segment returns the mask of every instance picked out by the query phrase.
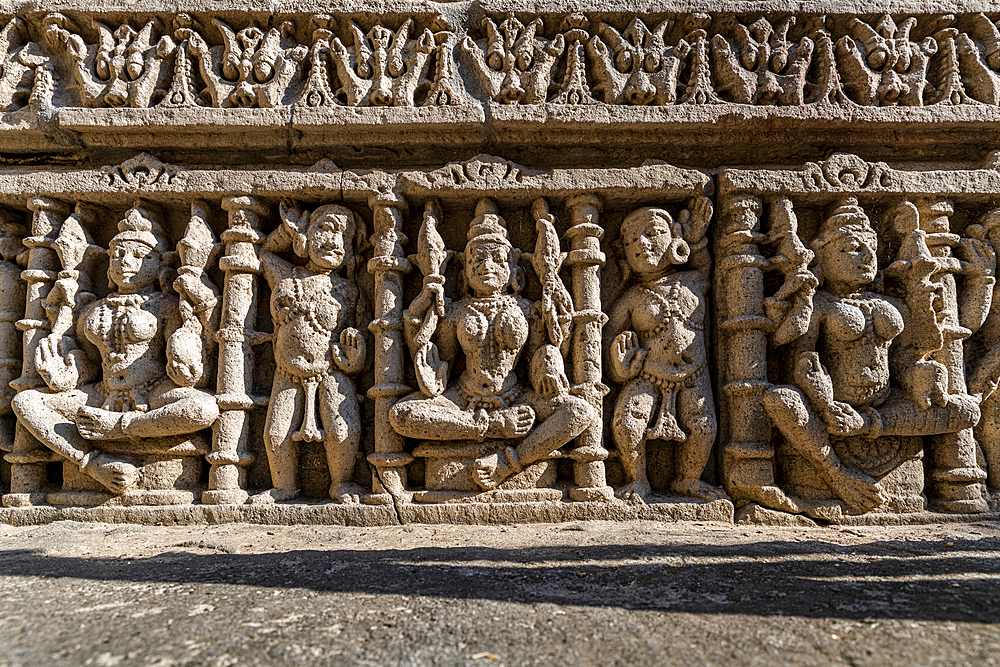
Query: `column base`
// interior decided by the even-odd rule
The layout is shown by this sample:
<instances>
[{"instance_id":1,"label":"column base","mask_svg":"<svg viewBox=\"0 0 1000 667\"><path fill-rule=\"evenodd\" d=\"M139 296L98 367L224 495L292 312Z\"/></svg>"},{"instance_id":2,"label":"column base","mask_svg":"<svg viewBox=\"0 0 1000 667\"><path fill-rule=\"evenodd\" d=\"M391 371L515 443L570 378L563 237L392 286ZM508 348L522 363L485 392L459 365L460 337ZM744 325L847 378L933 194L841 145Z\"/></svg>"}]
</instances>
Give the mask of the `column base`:
<instances>
[{"instance_id":1,"label":"column base","mask_svg":"<svg viewBox=\"0 0 1000 667\"><path fill-rule=\"evenodd\" d=\"M580 502L587 501L611 501L614 497L614 489L608 485L601 487L585 487L569 488L569 495L572 500Z\"/></svg>"},{"instance_id":2,"label":"column base","mask_svg":"<svg viewBox=\"0 0 1000 667\"><path fill-rule=\"evenodd\" d=\"M42 492L35 492L31 493L11 493L3 495L2 500L3 507L27 507L47 504L47 494Z\"/></svg>"},{"instance_id":3,"label":"column base","mask_svg":"<svg viewBox=\"0 0 1000 667\"><path fill-rule=\"evenodd\" d=\"M241 505L246 503L249 499L249 495L247 491L242 489L225 489L221 490L207 490L203 492L201 497L202 503L212 505Z\"/></svg>"}]
</instances>

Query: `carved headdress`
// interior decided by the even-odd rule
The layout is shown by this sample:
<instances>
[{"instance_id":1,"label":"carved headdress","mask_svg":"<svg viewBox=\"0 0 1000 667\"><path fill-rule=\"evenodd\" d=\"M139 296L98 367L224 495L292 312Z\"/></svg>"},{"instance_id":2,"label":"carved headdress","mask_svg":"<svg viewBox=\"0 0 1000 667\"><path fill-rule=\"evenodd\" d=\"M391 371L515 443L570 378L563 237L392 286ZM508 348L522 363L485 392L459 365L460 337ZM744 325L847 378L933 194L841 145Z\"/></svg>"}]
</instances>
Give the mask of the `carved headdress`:
<instances>
[{"instance_id":1,"label":"carved headdress","mask_svg":"<svg viewBox=\"0 0 1000 667\"><path fill-rule=\"evenodd\" d=\"M150 205L137 202L118 223L119 232L112 238L109 245L112 251L116 244L125 241L136 241L144 244L156 251L162 256L170 250L165 234L159 221L159 215Z\"/></svg>"},{"instance_id":2,"label":"carved headdress","mask_svg":"<svg viewBox=\"0 0 1000 667\"><path fill-rule=\"evenodd\" d=\"M488 243L498 244L512 249L504 219L499 215L499 211L495 203L491 199L485 198L478 202L475 212L475 217L471 222L467 237L467 250L475 244Z\"/></svg>"},{"instance_id":3,"label":"carved headdress","mask_svg":"<svg viewBox=\"0 0 1000 667\"><path fill-rule=\"evenodd\" d=\"M861 237L869 243L873 249L877 247L877 236L868 217L859 205L857 198L853 197L847 197L841 201L827 218L821 223L816 236L810 245L811 249L818 255L820 251L825 245L836 237L847 234Z\"/></svg>"}]
</instances>

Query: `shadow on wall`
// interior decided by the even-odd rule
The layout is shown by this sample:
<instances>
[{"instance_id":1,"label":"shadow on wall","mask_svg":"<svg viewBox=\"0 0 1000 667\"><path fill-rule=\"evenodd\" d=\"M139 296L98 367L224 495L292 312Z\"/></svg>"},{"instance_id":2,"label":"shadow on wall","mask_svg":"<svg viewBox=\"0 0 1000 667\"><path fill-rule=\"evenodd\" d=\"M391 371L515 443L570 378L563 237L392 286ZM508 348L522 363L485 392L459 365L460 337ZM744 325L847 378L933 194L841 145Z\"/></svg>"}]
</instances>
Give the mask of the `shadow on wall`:
<instances>
[{"instance_id":1,"label":"shadow on wall","mask_svg":"<svg viewBox=\"0 0 1000 667\"><path fill-rule=\"evenodd\" d=\"M772 541L730 546L586 546L507 549L464 547L370 550L297 550L264 554L196 554L177 550L146 559L96 559L49 556L32 551L9 551L3 558L5 572L28 577L289 588L321 592L478 599L528 604L544 603L702 614L861 619L892 619L1000 623L1000 602L996 594L1000 568L1000 541L988 538L979 540L931 541L878 541L848 547L820 541ZM221 548L210 543L190 543L175 547Z\"/></svg>"}]
</instances>

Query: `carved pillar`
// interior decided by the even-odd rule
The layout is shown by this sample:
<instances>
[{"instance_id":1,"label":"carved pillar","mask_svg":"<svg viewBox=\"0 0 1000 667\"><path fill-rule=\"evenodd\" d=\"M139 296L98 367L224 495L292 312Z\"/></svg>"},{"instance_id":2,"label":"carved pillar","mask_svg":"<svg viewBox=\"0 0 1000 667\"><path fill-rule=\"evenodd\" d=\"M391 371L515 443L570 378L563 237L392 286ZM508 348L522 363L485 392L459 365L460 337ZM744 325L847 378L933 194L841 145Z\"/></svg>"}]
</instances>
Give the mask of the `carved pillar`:
<instances>
[{"instance_id":1,"label":"carved pillar","mask_svg":"<svg viewBox=\"0 0 1000 667\"><path fill-rule=\"evenodd\" d=\"M413 461L413 456L404 451L405 439L393 430L389 423L389 412L398 399L412 390L404 384L404 342L402 338L403 289L401 276L410 270L410 264L403 254L403 246L406 242L402 227L406 203L400 196L391 194L379 194L371 198L369 203L373 210L375 254L368 264L368 271L374 275L374 318L369 327L375 338L374 368L375 384L368 391L368 396L374 400L374 452L367 459L376 468L373 483L373 494L365 497L365 502L372 504L390 504L398 500L408 501L406 465Z\"/></svg>"},{"instance_id":2,"label":"carved pillar","mask_svg":"<svg viewBox=\"0 0 1000 667\"><path fill-rule=\"evenodd\" d=\"M207 504L241 504L247 501L246 468L254 458L246 449L249 411L256 402L251 395L253 368L253 345L262 339L255 330L258 292L257 275L262 271L256 247L264 241L264 235L260 231L262 217L269 210L253 197L239 196L225 199L221 204L229 214L228 229L220 235L225 247L225 255L220 260L220 267L225 273L221 321L217 337L219 344L217 400L221 413L214 428L212 452L206 457L211 465L209 475L209 489L202 494L202 501Z\"/></svg>"},{"instance_id":3,"label":"carved pillar","mask_svg":"<svg viewBox=\"0 0 1000 667\"><path fill-rule=\"evenodd\" d=\"M602 329L607 319L601 308L600 271L605 262L605 256L599 247L604 230L597 224L602 202L597 196L584 194L572 197L566 202L574 225L566 232L572 246L565 263L572 268L572 288L575 308L573 342L574 391L590 403L597 412L597 420L579 436L578 445L569 455L574 461L574 482L576 486L569 491L571 498L578 501L612 499L615 491L607 485L604 462L609 453L603 445L603 400L609 389L602 381Z\"/></svg>"},{"instance_id":4,"label":"carved pillar","mask_svg":"<svg viewBox=\"0 0 1000 667\"><path fill-rule=\"evenodd\" d=\"M942 271L933 275L931 279L943 285L942 301L944 342L943 347L932 355L932 359L948 368L948 394L967 394L963 341L972 333L960 324L958 290L954 273L957 267L951 247L958 244L958 237L950 233L950 216L955 212L950 201L918 201L920 229L927 232L926 242L933 257L951 259ZM977 464L977 446L972 429L964 429L958 432L931 436L929 444L930 472L930 490L937 508L948 512L969 513L988 511L987 502L982 498L981 485L987 474Z\"/></svg>"},{"instance_id":5,"label":"carved pillar","mask_svg":"<svg viewBox=\"0 0 1000 667\"><path fill-rule=\"evenodd\" d=\"M21 376L9 384L17 392L45 385L34 364L35 351L40 340L48 333L50 325L45 313L44 302L57 276L61 263L52 245L71 210L64 202L42 197L34 197L27 204L33 215L30 235L22 241L28 249L27 266L20 276L26 284L24 317L15 324L23 333ZM14 507L44 503L45 495L43 491L46 481L45 463L53 460L54 454L39 444L24 427L19 424L16 427L12 452L4 457L11 465L11 492L3 497L3 506Z\"/></svg>"},{"instance_id":6,"label":"carved pillar","mask_svg":"<svg viewBox=\"0 0 1000 667\"><path fill-rule=\"evenodd\" d=\"M723 232L717 244L716 293L721 356L718 360L726 415L722 465L722 478L726 490L738 506L754 500L771 507L776 506L770 495L784 495L775 487L773 461L774 451L770 441L771 426L761 398L768 386L766 369L767 349L766 331L771 323L763 314L763 268L767 262L756 245L764 238L758 231L762 208L760 200L751 196L741 195L728 202L723 217Z\"/></svg>"}]
</instances>

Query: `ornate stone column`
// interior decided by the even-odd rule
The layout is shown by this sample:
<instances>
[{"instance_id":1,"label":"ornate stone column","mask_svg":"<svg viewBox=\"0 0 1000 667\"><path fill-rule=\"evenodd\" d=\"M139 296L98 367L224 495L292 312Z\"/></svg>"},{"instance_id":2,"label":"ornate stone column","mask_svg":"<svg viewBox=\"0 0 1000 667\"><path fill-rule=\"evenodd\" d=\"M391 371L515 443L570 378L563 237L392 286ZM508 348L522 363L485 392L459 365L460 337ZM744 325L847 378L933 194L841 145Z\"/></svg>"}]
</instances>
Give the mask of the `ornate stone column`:
<instances>
[{"instance_id":1,"label":"ornate stone column","mask_svg":"<svg viewBox=\"0 0 1000 667\"><path fill-rule=\"evenodd\" d=\"M39 341L49 332L50 325L45 313L44 303L61 267L60 260L52 245L71 209L67 203L43 197L33 197L27 204L33 215L30 235L22 241L28 249L27 266L20 276L26 285L24 318L15 324L23 332L22 357L22 371L20 377L9 384L17 392L45 385L34 364L35 354ZM13 451L4 458L11 464L11 492L3 497L3 505L10 508L45 503L46 463L54 460L54 455L41 444L19 423L15 428Z\"/></svg>"},{"instance_id":2,"label":"ornate stone column","mask_svg":"<svg viewBox=\"0 0 1000 667\"><path fill-rule=\"evenodd\" d=\"M261 230L262 218L269 210L255 198L246 195L226 198L221 204L229 214L228 229L220 235L225 247L225 254L220 260L220 267L225 273L221 321L217 338L219 346L217 398L220 414L213 431L212 452L206 457L211 465L209 475L209 489L202 494L202 501L207 504L242 504L249 498L246 489L246 468L254 458L246 448L248 433L248 412L257 402L251 394L253 379L253 346L265 338L255 331L258 293L257 276L262 271L256 247L265 240Z\"/></svg>"},{"instance_id":3,"label":"ornate stone column","mask_svg":"<svg viewBox=\"0 0 1000 667\"><path fill-rule=\"evenodd\" d=\"M767 263L756 245L765 238L758 231L762 207L760 199L746 195L741 195L726 203L721 215L723 225L716 249L717 262L715 291L719 325L720 351L719 363L722 384L723 420L722 478L726 490L737 505L752 501L771 507L780 506L784 494L777 488L774 478L774 451L770 441L771 426L761 398L767 387L767 331L772 324L763 311L763 269Z\"/></svg>"},{"instance_id":4,"label":"ornate stone column","mask_svg":"<svg viewBox=\"0 0 1000 667\"><path fill-rule=\"evenodd\" d=\"M402 231L403 218L406 207L405 199L393 193L379 193L368 200L373 212L375 254L368 264L368 271L374 275L374 318L369 327L375 338L374 367L375 384L368 391L368 397L374 400L374 453L368 456L368 461L374 466L373 493L364 499L368 504L389 504L400 501L408 502L411 495L407 490L407 472L405 466L413 461L413 456L404 451L405 439L393 430L389 423L389 412L398 399L412 390L404 384L404 344L402 330L403 297L402 275L410 270L410 264L403 254L403 246L407 240Z\"/></svg>"},{"instance_id":5,"label":"ornate stone column","mask_svg":"<svg viewBox=\"0 0 1000 667\"><path fill-rule=\"evenodd\" d=\"M605 460L610 453L603 445L603 400L609 389L602 381L602 328L608 320L601 307L600 270L606 260L600 246L603 230L598 223L602 202L596 195L582 194L570 198L566 204L570 212L573 225L566 233L572 247L565 261L572 269L572 289L575 308L573 342L574 391L594 407L598 416L596 421L579 436L579 446L571 451L570 456L574 461L574 482L576 486L569 491L571 498L578 501L612 499L614 491L606 482Z\"/></svg>"},{"instance_id":6,"label":"ornate stone column","mask_svg":"<svg viewBox=\"0 0 1000 667\"><path fill-rule=\"evenodd\" d=\"M954 394L967 394L964 354L964 342L973 332L961 325L959 293L955 275L957 268L952 249L959 241L959 237L950 233L950 216L955 212L952 203L946 200L925 200L917 202L920 229L927 233L926 242L933 257L944 259L943 268L932 276L933 281L943 286L941 303L944 344L931 358L948 368L948 392ZM977 445L971 428L956 432L930 436L928 449L930 476L926 488L936 509L958 513L985 512L989 510L981 491L986 475L977 462Z\"/></svg>"}]
</instances>

